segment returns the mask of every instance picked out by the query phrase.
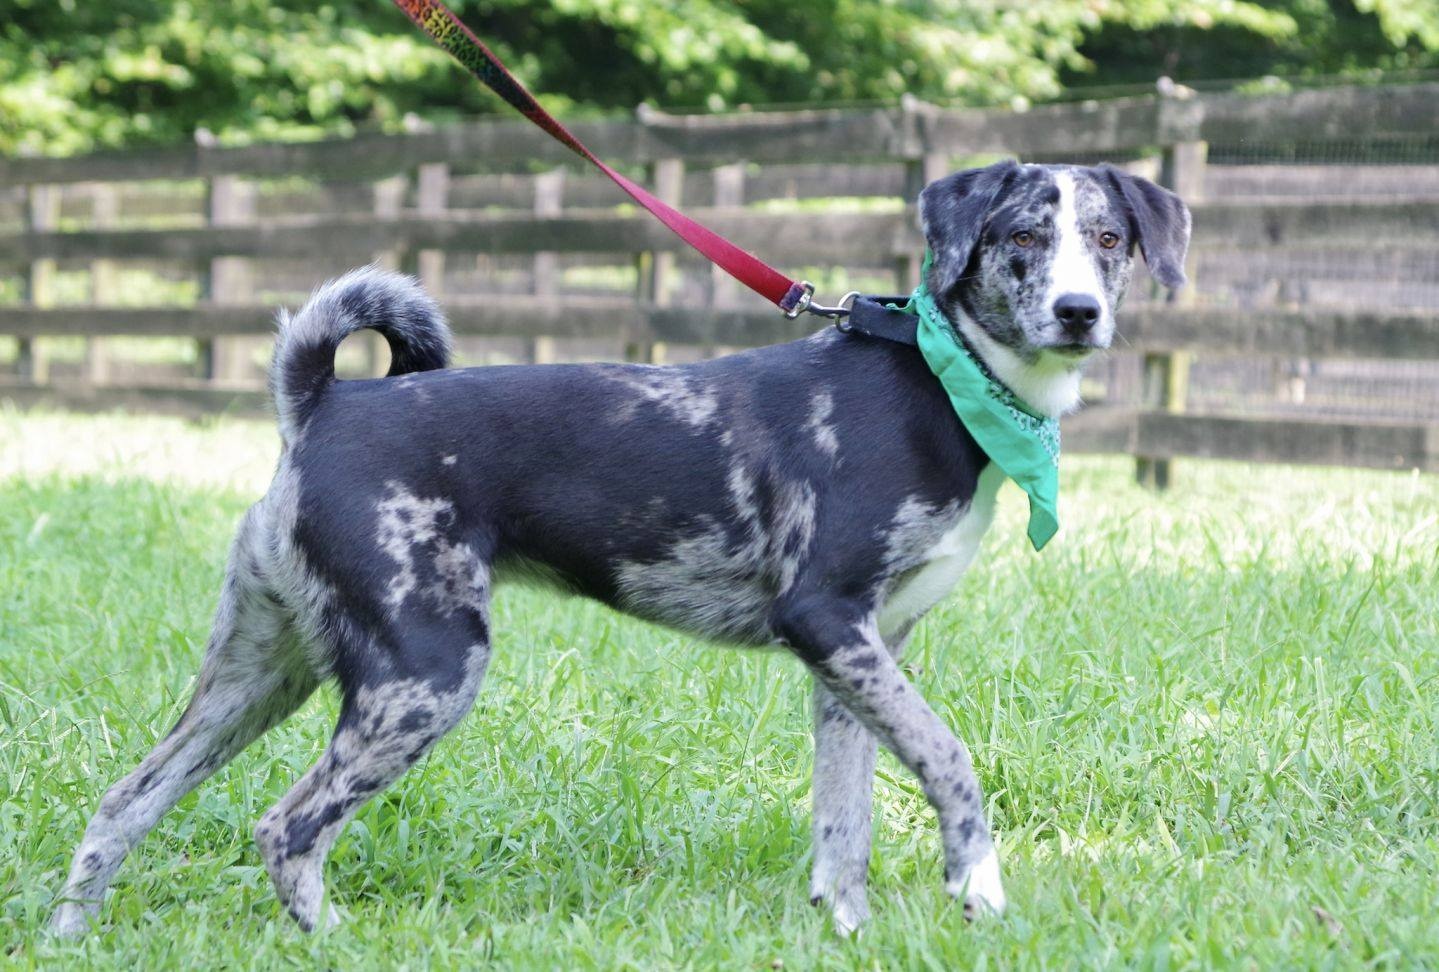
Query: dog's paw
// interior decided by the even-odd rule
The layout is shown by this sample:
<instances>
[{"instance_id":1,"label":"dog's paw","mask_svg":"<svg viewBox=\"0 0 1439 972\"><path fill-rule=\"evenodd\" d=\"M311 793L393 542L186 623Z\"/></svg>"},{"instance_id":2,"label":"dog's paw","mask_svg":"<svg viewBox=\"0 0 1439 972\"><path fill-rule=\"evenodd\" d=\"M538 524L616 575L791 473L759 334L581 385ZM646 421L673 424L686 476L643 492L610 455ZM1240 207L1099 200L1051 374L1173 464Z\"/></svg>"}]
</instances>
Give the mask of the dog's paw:
<instances>
[{"instance_id":1,"label":"dog's paw","mask_svg":"<svg viewBox=\"0 0 1439 972\"><path fill-rule=\"evenodd\" d=\"M344 923L341 913L334 905L328 905L325 919L322 924L323 930L332 930L337 928Z\"/></svg>"},{"instance_id":2,"label":"dog's paw","mask_svg":"<svg viewBox=\"0 0 1439 972\"><path fill-rule=\"evenodd\" d=\"M992 847L987 854L977 863L963 879L948 881L945 891L953 897L963 899L965 917L972 921L986 916L1003 914L1007 904L1002 884L996 851Z\"/></svg>"},{"instance_id":3,"label":"dog's paw","mask_svg":"<svg viewBox=\"0 0 1439 972\"><path fill-rule=\"evenodd\" d=\"M816 891L812 894L811 903L817 906L824 904L829 906L834 930L842 938L858 937L862 931L862 927L870 916L866 889L862 886L845 888L832 887L826 891Z\"/></svg>"},{"instance_id":4,"label":"dog's paw","mask_svg":"<svg viewBox=\"0 0 1439 972\"><path fill-rule=\"evenodd\" d=\"M831 914L834 930L840 937L847 938L858 937L870 915L866 893L863 888L838 895L831 903Z\"/></svg>"},{"instance_id":5,"label":"dog's paw","mask_svg":"<svg viewBox=\"0 0 1439 972\"><path fill-rule=\"evenodd\" d=\"M83 936L90 932L94 917L94 912L75 902L65 902L58 906L53 914L48 927L51 935L61 938L71 939Z\"/></svg>"}]
</instances>

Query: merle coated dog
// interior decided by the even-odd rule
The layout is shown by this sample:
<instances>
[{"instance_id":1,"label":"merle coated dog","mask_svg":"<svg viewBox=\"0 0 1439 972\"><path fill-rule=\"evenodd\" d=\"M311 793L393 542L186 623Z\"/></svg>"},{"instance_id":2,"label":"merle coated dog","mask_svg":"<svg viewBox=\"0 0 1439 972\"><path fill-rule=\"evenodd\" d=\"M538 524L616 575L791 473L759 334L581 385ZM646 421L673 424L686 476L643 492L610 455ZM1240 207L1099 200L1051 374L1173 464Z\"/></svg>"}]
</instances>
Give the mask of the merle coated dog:
<instances>
[{"instance_id":1,"label":"merle coated dog","mask_svg":"<svg viewBox=\"0 0 1439 972\"><path fill-rule=\"evenodd\" d=\"M322 912L324 861L340 830L361 805L393 782L461 719L473 703L490 658L489 596L505 577L537 578L653 621L737 645L788 647L814 675L813 900L828 902L841 932L865 920L875 743L884 743L916 777L939 815L947 888L972 915L1005 907L996 853L968 752L901 672L896 660L915 621L947 593L970 563L989 524L1001 476L965 430L916 349L830 329L803 340L680 367L603 364L447 369L448 332L438 307L409 279L368 268L323 285L297 315L281 315L271 382L284 446L272 488L241 520L193 700L168 736L104 796L78 848L53 924L62 933L85 931L123 857L181 797L298 707L325 678L337 681L343 702L332 740L320 759L258 823L255 837L280 899L305 930L336 919ZM1006 164L962 172L929 184L919 201L923 228L934 256L927 282L953 326L994 375L1037 410L1058 415L1076 404L1083 360L1109 345L1137 245L1159 283L1179 286L1189 233L1189 212L1169 191L1115 169ZM366 327L386 336L393 356L388 378L337 382L333 358L343 337Z\"/></svg>"}]
</instances>

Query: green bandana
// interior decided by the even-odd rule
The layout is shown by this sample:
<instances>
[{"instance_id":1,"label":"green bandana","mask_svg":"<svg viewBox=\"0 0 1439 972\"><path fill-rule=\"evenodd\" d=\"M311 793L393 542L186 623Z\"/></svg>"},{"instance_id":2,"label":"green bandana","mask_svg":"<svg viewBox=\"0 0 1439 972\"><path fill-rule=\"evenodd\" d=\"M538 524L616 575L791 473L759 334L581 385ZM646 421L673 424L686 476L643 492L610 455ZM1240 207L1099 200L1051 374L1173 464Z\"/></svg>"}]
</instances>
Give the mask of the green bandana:
<instances>
[{"instance_id":1,"label":"green bandana","mask_svg":"<svg viewBox=\"0 0 1439 972\"><path fill-rule=\"evenodd\" d=\"M1057 419L1038 416L1008 388L994 378L965 346L922 282L902 310L918 316L918 345L928 365L945 390L957 416L991 461L1029 495L1030 512L1027 533L1035 550L1041 550L1058 530L1057 503L1059 480L1060 433Z\"/></svg>"}]
</instances>

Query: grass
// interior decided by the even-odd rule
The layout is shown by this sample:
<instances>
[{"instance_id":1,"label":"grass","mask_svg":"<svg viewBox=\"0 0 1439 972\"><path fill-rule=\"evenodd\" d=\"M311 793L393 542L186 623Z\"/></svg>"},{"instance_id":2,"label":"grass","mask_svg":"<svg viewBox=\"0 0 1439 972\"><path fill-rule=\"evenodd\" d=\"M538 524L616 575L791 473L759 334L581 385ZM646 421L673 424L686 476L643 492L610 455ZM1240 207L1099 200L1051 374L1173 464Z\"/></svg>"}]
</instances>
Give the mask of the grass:
<instances>
[{"instance_id":1,"label":"grass","mask_svg":"<svg viewBox=\"0 0 1439 972\"><path fill-rule=\"evenodd\" d=\"M1183 463L1172 491L1157 497L1135 488L1125 460L1066 459L1063 533L1041 557L1023 547L1021 496L1009 487L982 562L920 629L906 663L928 698L970 744L988 796L1013 909L1004 919L968 927L943 897L934 818L909 776L882 756L870 927L860 941L838 941L807 901L809 765L807 677L784 655L717 651L586 603L505 590L495 604L497 654L474 714L398 785L366 807L341 838L327 870L332 896L350 918L338 931L305 938L282 918L249 835L254 821L319 754L336 709L327 691L181 804L125 863L104 913L105 931L79 944L51 942L42 929L74 844L106 784L130 768L179 714L197 668L231 527L267 477L276 443L264 424L0 414L0 955L15 967L645 968L806 968L1439 966L1439 478L1401 474Z\"/></svg>"}]
</instances>

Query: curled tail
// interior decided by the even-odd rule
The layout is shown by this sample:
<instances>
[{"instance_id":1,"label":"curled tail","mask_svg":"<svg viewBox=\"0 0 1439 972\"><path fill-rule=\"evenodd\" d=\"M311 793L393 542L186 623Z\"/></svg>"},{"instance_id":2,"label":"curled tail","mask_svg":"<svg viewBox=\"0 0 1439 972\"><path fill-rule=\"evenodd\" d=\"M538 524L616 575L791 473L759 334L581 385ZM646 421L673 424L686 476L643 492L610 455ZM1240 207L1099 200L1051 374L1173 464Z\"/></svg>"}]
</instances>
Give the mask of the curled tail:
<instances>
[{"instance_id":1,"label":"curled tail","mask_svg":"<svg viewBox=\"0 0 1439 972\"><path fill-rule=\"evenodd\" d=\"M336 351L344 338L359 329L374 329L385 337L391 352L390 376L447 367L450 350L450 331L438 306L413 278L373 267L354 270L319 287L297 313L279 312L277 343L270 371L270 383L283 436L290 439L303 428L316 405L335 378L334 367Z\"/></svg>"}]
</instances>

